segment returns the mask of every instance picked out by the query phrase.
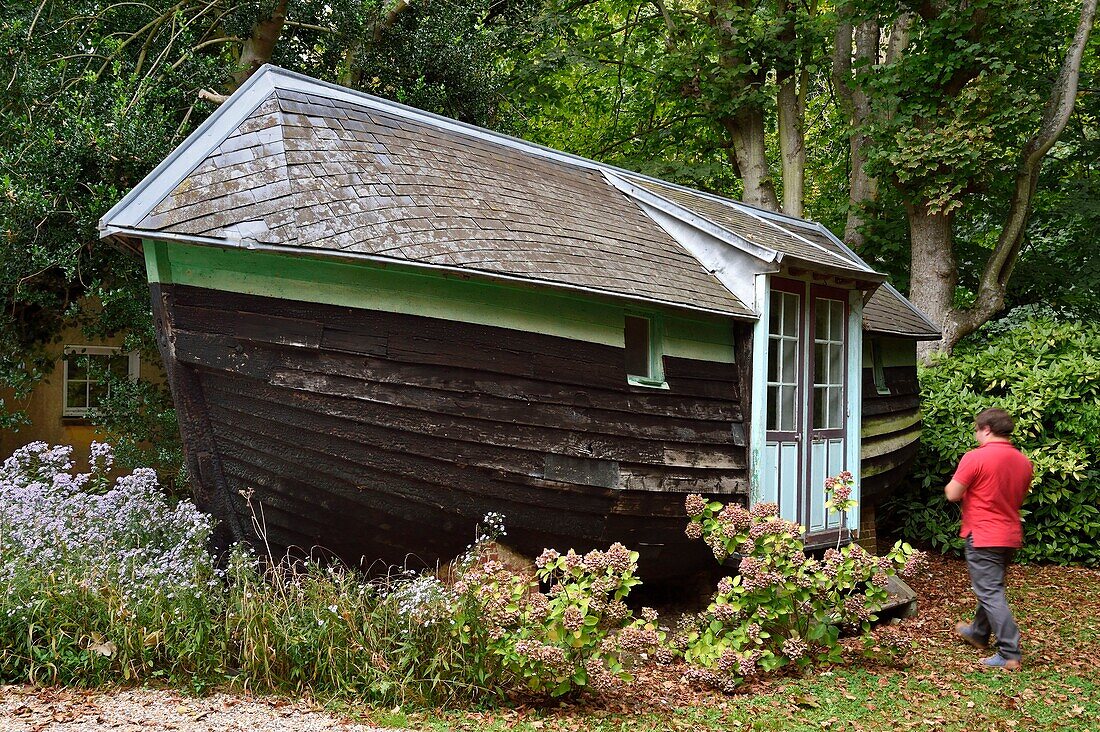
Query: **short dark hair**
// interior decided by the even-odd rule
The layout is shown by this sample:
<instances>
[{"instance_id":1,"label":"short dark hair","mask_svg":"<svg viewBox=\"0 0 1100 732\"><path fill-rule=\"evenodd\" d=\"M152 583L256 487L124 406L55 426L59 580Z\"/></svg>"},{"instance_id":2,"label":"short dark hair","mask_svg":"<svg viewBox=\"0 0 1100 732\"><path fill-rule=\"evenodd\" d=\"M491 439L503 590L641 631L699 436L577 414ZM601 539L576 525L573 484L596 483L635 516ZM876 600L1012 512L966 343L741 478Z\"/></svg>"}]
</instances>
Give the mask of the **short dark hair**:
<instances>
[{"instance_id":1,"label":"short dark hair","mask_svg":"<svg viewBox=\"0 0 1100 732\"><path fill-rule=\"evenodd\" d=\"M1002 437L1007 437L1011 435L1014 429L1014 419L1008 412L1003 409L994 407L986 409L978 413L975 419L975 424L977 428L988 427L993 434Z\"/></svg>"}]
</instances>

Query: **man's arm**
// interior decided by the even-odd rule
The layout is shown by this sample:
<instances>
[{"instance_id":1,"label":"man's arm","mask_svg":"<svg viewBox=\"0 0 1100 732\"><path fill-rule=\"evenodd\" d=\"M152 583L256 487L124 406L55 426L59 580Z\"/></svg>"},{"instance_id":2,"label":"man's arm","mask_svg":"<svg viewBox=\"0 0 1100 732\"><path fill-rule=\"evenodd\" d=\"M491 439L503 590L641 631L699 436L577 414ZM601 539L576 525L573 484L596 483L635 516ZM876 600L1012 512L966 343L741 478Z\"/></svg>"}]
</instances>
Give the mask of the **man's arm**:
<instances>
[{"instance_id":1,"label":"man's arm","mask_svg":"<svg viewBox=\"0 0 1100 732\"><path fill-rule=\"evenodd\" d=\"M952 479L945 487L944 491L946 499L952 502L957 502L961 500L967 489L966 485L954 479Z\"/></svg>"}]
</instances>

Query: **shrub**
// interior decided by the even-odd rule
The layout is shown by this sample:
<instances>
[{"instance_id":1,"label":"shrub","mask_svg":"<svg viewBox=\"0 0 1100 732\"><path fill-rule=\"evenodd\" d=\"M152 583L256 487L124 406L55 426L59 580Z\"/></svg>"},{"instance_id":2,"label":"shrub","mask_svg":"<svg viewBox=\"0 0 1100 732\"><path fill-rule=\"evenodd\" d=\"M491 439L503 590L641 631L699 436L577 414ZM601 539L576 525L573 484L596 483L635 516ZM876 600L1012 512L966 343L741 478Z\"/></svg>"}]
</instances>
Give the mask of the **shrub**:
<instances>
[{"instance_id":1,"label":"shrub","mask_svg":"<svg viewBox=\"0 0 1100 732\"><path fill-rule=\"evenodd\" d=\"M719 689L730 690L745 679L789 665L804 667L816 659L839 660L838 640L842 630L865 633L887 597L888 578L900 569L911 572L921 565L923 556L900 542L884 557L874 557L856 544L826 551L822 560L806 557L800 525L778 518L776 504L760 503L750 510L690 495L685 502L690 517L687 535L705 540L719 562L733 555L740 559L738 576L722 578L707 610L683 623L671 643L695 667L694 677ZM839 511L849 507L849 499L844 490L848 479L829 479L830 505Z\"/></svg>"},{"instance_id":2,"label":"shrub","mask_svg":"<svg viewBox=\"0 0 1100 732\"><path fill-rule=\"evenodd\" d=\"M957 347L951 356L942 356L920 371L924 428L913 483L895 503L906 539L930 544L945 551L961 549L958 508L947 503L941 492L964 452L973 447L973 416L986 407L1000 406L1016 417L1014 441L1035 464L1035 477L1024 507L1024 545L1018 556L1026 561L1076 562L1094 564L1100 561L1100 325L1089 322L1056 320L1048 316L1020 312L991 325Z\"/></svg>"},{"instance_id":3,"label":"shrub","mask_svg":"<svg viewBox=\"0 0 1100 732\"><path fill-rule=\"evenodd\" d=\"M483 537L458 569L453 586L433 577L398 571L374 581L335 563L276 561L236 546L220 571L205 546L211 522L188 501L173 502L158 489L154 472L143 467L108 484L113 457L106 445L93 445L90 473L74 475L70 448L32 443L4 462L0 477L0 681L97 685L158 679L195 689L222 682L251 689L350 698L382 704L434 705L502 700L518 689L555 696L586 689L598 691L626 677L610 634L633 620L622 600L636 583L636 554L619 545L586 555L546 553L530 574L510 570L484 556L483 547L493 537ZM539 592L539 578L551 589L549 595Z\"/></svg>"},{"instance_id":4,"label":"shrub","mask_svg":"<svg viewBox=\"0 0 1100 732\"><path fill-rule=\"evenodd\" d=\"M461 569L453 590L457 595L451 618L460 642L470 650L468 662L485 676L501 671L526 687L530 692L559 696L584 689L602 691L630 678L623 668L619 648L611 636L634 620L624 601L631 588L641 583L636 574L638 554L615 542L606 552L594 550L582 556L570 549L564 556L549 548L537 559L535 577L519 573L492 559L473 558ZM549 588L547 594L540 591L539 582Z\"/></svg>"}]
</instances>

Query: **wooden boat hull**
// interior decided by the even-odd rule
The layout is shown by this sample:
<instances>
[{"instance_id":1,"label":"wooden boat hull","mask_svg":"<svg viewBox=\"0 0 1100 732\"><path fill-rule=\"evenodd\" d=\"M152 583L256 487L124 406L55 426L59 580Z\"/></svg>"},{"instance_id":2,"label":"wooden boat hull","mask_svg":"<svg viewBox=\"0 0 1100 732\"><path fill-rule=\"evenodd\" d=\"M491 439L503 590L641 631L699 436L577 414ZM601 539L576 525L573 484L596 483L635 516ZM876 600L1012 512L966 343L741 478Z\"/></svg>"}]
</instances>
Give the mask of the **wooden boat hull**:
<instances>
[{"instance_id":1,"label":"wooden boat hull","mask_svg":"<svg viewBox=\"0 0 1100 732\"><path fill-rule=\"evenodd\" d=\"M502 513L508 533L505 544L533 556L546 547L584 551L619 541L641 552L642 579L657 583L716 566L706 546L685 536L684 494L696 491L727 501L748 499L740 375L734 365L665 357L668 392L627 385L621 348L452 321L156 283L151 285L159 341L178 409L197 502L220 518L223 539L255 541L253 513L273 549L330 552L350 564L381 569L388 565L429 566L450 561L474 540L476 526L488 512Z\"/></svg>"}]
</instances>

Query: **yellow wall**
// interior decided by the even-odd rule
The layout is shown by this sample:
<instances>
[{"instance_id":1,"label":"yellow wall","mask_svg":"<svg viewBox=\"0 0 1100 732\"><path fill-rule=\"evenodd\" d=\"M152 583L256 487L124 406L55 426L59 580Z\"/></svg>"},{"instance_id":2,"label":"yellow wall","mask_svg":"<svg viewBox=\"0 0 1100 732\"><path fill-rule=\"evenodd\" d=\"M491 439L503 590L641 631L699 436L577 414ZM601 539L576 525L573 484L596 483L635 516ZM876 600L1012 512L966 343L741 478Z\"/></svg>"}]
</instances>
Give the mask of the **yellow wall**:
<instances>
[{"instance_id":1,"label":"yellow wall","mask_svg":"<svg viewBox=\"0 0 1100 732\"><path fill-rule=\"evenodd\" d=\"M29 442L40 440L52 445L67 444L74 446L73 456L78 470L86 470L88 449L92 441L104 437L83 418L63 418L63 367L62 356L64 347L72 345L95 346L122 346L123 335L100 341L89 341L77 327L63 332L61 339L50 347L50 352L54 357L54 369L26 399L12 400L10 392L0 391L0 396L12 410L24 409L32 423L15 430L0 430L0 459L8 457L18 448ZM164 375L159 362L151 363L143 359L140 365L139 377L144 380L163 381Z\"/></svg>"}]
</instances>

